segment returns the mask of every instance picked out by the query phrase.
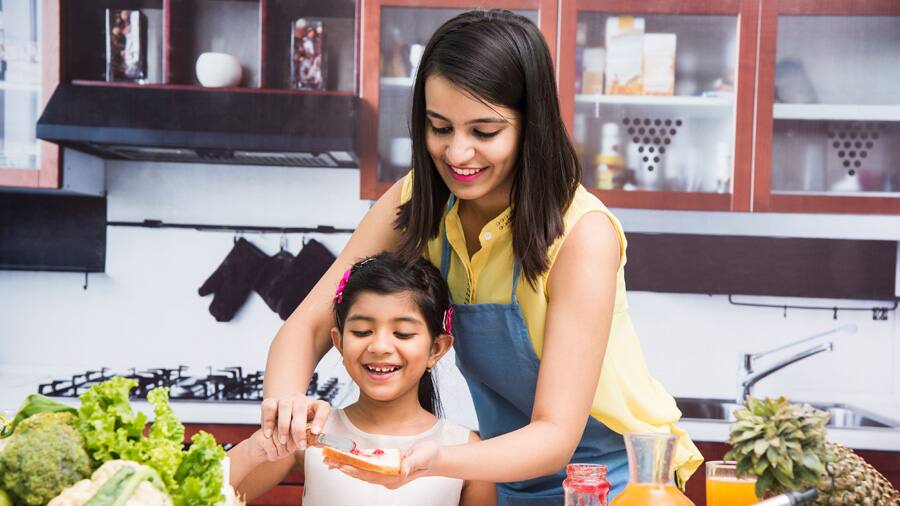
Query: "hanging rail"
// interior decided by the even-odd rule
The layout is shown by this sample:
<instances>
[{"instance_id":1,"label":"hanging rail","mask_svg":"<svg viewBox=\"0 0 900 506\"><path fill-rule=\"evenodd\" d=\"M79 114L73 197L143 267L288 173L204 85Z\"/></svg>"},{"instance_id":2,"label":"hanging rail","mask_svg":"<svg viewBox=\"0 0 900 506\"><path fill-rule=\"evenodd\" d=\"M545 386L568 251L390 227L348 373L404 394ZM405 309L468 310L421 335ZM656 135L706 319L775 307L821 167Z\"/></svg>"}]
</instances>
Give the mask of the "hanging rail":
<instances>
[{"instance_id":1,"label":"hanging rail","mask_svg":"<svg viewBox=\"0 0 900 506\"><path fill-rule=\"evenodd\" d=\"M898 308L898 301L894 300L891 306L846 307L832 306L812 306L781 304L767 304L761 303L741 302L734 300L734 295L728 294L728 302L733 305L752 307L772 308L783 309L783 317L787 317L787 309L818 310L825 310L833 312L833 319L837 319L838 311L871 311L873 315L873 320L887 320L887 313L894 311Z\"/></svg>"},{"instance_id":2,"label":"hanging rail","mask_svg":"<svg viewBox=\"0 0 900 506\"><path fill-rule=\"evenodd\" d=\"M327 225L319 225L315 227L285 227L241 225L200 224L180 223L170 223L159 220L152 220L146 219L140 222L118 221L108 221L107 226L141 227L146 228L168 228L191 229L202 231L219 231L252 232L293 233L320 233L324 234L335 233L351 233L355 230L351 228L339 228Z\"/></svg>"}]
</instances>

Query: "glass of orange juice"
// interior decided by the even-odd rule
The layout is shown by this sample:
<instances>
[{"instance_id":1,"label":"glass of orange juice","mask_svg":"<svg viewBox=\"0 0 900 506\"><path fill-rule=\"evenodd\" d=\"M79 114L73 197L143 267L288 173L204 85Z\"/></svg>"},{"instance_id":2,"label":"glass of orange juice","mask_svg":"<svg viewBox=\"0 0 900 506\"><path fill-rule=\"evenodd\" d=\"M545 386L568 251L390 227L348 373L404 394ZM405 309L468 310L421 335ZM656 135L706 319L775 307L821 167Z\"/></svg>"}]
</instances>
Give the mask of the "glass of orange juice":
<instances>
[{"instance_id":1,"label":"glass of orange juice","mask_svg":"<svg viewBox=\"0 0 900 506\"><path fill-rule=\"evenodd\" d=\"M755 494L755 487L756 481L755 477L736 476L736 463L732 461L708 461L706 465L706 496L707 506L744 506L756 504L759 500Z\"/></svg>"}]
</instances>

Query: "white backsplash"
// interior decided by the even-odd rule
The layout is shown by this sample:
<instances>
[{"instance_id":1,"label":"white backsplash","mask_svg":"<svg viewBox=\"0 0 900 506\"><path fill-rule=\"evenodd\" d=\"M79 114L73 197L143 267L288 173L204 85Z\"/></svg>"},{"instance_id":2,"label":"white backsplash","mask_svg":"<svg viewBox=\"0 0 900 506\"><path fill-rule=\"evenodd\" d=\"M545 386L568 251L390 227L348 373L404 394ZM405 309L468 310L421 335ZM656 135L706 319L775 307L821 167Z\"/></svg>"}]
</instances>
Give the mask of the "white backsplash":
<instances>
[{"instance_id":1,"label":"white backsplash","mask_svg":"<svg viewBox=\"0 0 900 506\"><path fill-rule=\"evenodd\" d=\"M106 273L89 275L87 291L83 289L84 274L0 271L0 365L32 365L80 368L107 366L114 368L188 365L199 374L209 365L263 369L269 342L282 322L254 293L230 323L217 323L207 310L212 297L200 298L196 290L229 252L235 234L228 232L108 227ZM887 321L873 321L870 312L840 312L836 321L828 311L789 310L786 319L781 310L730 306L726 297L632 292L629 296L633 319L652 373L676 396L732 398L736 393L738 353L761 350L852 322L858 324L858 333L832 335L836 351L809 358L759 382L756 394L787 395L795 399L849 402L900 419L900 332L895 311ZM115 221L158 219L168 222L312 227L324 224L342 228L354 228L370 204L360 200L357 170L124 162L107 162L108 220ZM734 233L741 233L739 215L706 213L693 221L695 225L708 218ZM444 383L450 390L448 408L462 411L463 383L452 374ZM280 234L245 234L246 238L270 254L278 251ZM646 213L621 212L627 234L631 219L642 232L651 228ZM311 235L337 253L348 235ZM878 217L879 230L900 230L900 217ZM296 254L304 238L299 234L288 235L288 249ZM858 304L852 301L813 301L828 305ZM806 222L820 226L825 217L810 216ZM777 299L784 303L805 304L806 300ZM776 360L802 347L771 357ZM472 416L467 410L456 419Z\"/></svg>"}]
</instances>

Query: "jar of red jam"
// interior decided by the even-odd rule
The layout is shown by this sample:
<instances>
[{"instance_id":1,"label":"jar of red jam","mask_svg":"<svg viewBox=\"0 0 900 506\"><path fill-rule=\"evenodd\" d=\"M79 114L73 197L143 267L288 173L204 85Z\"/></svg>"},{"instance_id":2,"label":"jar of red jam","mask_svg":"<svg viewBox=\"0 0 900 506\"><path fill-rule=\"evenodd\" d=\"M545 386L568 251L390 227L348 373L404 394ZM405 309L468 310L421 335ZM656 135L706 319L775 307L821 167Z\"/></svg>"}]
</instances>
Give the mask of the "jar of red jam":
<instances>
[{"instance_id":1,"label":"jar of red jam","mask_svg":"<svg viewBox=\"0 0 900 506\"><path fill-rule=\"evenodd\" d=\"M565 497L565 506L607 506L608 496L610 489L610 484L607 479L607 466L599 464L567 464L567 476L563 482L563 486Z\"/></svg>"}]
</instances>

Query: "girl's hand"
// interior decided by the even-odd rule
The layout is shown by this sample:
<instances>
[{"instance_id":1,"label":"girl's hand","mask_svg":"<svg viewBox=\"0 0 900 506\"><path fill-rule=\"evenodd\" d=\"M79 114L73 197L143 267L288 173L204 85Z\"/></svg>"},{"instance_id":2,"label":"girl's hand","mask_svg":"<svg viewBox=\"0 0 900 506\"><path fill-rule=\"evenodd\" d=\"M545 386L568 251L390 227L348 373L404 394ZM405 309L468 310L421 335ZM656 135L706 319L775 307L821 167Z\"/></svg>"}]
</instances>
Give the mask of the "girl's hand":
<instances>
[{"instance_id":1,"label":"girl's hand","mask_svg":"<svg viewBox=\"0 0 900 506\"><path fill-rule=\"evenodd\" d=\"M401 457L401 470L400 475L389 475L363 470L347 465L329 465L329 468L336 468L352 477L375 484L384 486L389 489L396 489L417 478L430 475L433 468L438 459L440 447L432 441L420 441L408 449Z\"/></svg>"},{"instance_id":2,"label":"girl's hand","mask_svg":"<svg viewBox=\"0 0 900 506\"><path fill-rule=\"evenodd\" d=\"M303 395L298 394L292 397L283 399L267 398L262 403L262 426L261 431L265 439L271 440L280 453L288 452L288 444L292 444L294 449L304 450L306 446L306 426L311 425L312 434L320 434L330 411L330 406L327 402Z\"/></svg>"}]
</instances>

